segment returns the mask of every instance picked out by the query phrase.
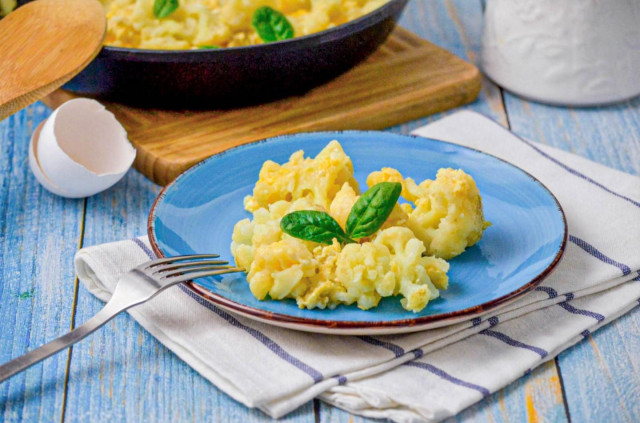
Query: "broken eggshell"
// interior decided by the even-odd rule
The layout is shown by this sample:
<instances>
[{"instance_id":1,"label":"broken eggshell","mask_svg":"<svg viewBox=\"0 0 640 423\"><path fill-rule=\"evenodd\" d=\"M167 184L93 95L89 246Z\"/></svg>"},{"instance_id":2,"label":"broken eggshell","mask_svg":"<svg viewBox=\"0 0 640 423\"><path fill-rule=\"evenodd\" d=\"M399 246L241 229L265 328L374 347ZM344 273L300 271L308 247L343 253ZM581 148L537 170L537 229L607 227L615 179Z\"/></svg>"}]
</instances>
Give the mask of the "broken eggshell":
<instances>
[{"instance_id":1,"label":"broken eggshell","mask_svg":"<svg viewBox=\"0 0 640 423\"><path fill-rule=\"evenodd\" d=\"M120 180L131 166L137 153L127 138L126 131L111 112L107 111L103 105L92 99L74 99L65 103L53 112L46 121L42 122L34 132L29 149L29 164L37 180L50 192L68 198L80 198L90 196L105 190Z\"/></svg>"}]
</instances>

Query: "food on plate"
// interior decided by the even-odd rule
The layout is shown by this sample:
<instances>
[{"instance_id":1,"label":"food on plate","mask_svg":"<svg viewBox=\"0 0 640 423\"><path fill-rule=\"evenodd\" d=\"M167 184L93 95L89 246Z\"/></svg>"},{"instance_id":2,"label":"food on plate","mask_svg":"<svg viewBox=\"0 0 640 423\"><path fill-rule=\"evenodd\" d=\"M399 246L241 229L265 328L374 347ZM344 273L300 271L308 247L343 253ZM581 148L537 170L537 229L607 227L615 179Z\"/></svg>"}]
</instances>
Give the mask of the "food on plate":
<instances>
[{"instance_id":1,"label":"food on plate","mask_svg":"<svg viewBox=\"0 0 640 423\"><path fill-rule=\"evenodd\" d=\"M366 183L371 186L384 181L394 181L402 184L402 198L413 203L414 207L407 203L401 206L408 216L406 226L412 230L416 237L422 241L427 249L427 253L445 259L450 259L460 254L468 247L473 245L479 241L484 231L490 224L484 220L481 197L473 178L460 169L445 168L438 170L435 180L425 180L418 185L412 178L404 178L396 169L385 168L369 175Z\"/></svg>"},{"instance_id":2,"label":"food on plate","mask_svg":"<svg viewBox=\"0 0 640 423\"><path fill-rule=\"evenodd\" d=\"M484 220L480 195L472 178L461 170L441 169L434 181L427 180L419 184L388 167L370 174L367 182L370 188L362 195L353 173L353 164L338 142L333 140L314 158L305 158L303 150L293 153L288 162L280 165L268 160L264 163L252 194L244 199L245 209L253 214L253 218L240 220L234 227L231 249L237 265L247 270L250 290L257 299L295 299L300 308L333 308L340 304L355 304L364 310L376 307L383 297L401 295L401 305L407 310L420 312L447 287L449 265L441 256L451 258L479 240L488 224ZM400 195L414 204L397 204Z\"/></svg>"},{"instance_id":3,"label":"food on plate","mask_svg":"<svg viewBox=\"0 0 640 423\"><path fill-rule=\"evenodd\" d=\"M108 27L105 44L122 47L148 49L188 49L236 47L275 41L307 35L340 25L364 15L383 5L389 0L101 0L106 10Z\"/></svg>"},{"instance_id":4,"label":"food on plate","mask_svg":"<svg viewBox=\"0 0 640 423\"><path fill-rule=\"evenodd\" d=\"M355 190L360 189L353 175L353 166L350 159L345 153L338 142L331 142L314 158L305 158L302 150L293 153L287 163L280 165L270 160L265 161L262 167L252 195L247 197L244 202L245 207L248 211L252 212L281 200L291 201L300 198L307 198L312 204L316 204L327 210L337 193L345 183Z\"/></svg>"}]
</instances>

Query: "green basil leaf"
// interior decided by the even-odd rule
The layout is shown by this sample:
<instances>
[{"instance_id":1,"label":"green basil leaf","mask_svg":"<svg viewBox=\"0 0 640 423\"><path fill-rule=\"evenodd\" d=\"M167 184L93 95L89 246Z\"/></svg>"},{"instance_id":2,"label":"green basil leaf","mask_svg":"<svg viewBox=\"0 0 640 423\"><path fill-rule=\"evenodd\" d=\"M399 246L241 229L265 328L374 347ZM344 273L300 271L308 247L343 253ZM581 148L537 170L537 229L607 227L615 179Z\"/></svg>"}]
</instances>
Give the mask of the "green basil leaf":
<instances>
[{"instance_id":1,"label":"green basil leaf","mask_svg":"<svg viewBox=\"0 0 640 423\"><path fill-rule=\"evenodd\" d=\"M265 42L273 42L293 38L294 34L294 29L284 14L267 6L263 6L255 10L255 11L252 17L252 25L260 37Z\"/></svg>"},{"instance_id":2,"label":"green basil leaf","mask_svg":"<svg viewBox=\"0 0 640 423\"><path fill-rule=\"evenodd\" d=\"M384 223L391 213L399 197L402 190L402 185L397 182L383 182L375 185L365 192L356 202L352 208L346 222L346 232L348 236L355 239L369 236L376 232Z\"/></svg>"},{"instance_id":3,"label":"green basil leaf","mask_svg":"<svg viewBox=\"0 0 640 423\"><path fill-rule=\"evenodd\" d=\"M200 49L219 49L222 47L215 45L201 45L197 47Z\"/></svg>"},{"instance_id":4,"label":"green basil leaf","mask_svg":"<svg viewBox=\"0 0 640 423\"><path fill-rule=\"evenodd\" d=\"M165 18L174 12L179 6L179 0L155 0L154 5L153 13L156 18L161 19Z\"/></svg>"},{"instance_id":5,"label":"green basil leaf","mask_svg":"<svg viewBox=\"0 0 640 423\"><path fill-rule=\"evenodd\" d=\"M347 237L342 229L336 221L328 214L324 212L305 210L290 213L284 216L280 223L281 229L286 233L297 238L310 241L327 244L331 244L335 237L339 242L344 243L356 242Z\"/></svg>"}]
</instances>

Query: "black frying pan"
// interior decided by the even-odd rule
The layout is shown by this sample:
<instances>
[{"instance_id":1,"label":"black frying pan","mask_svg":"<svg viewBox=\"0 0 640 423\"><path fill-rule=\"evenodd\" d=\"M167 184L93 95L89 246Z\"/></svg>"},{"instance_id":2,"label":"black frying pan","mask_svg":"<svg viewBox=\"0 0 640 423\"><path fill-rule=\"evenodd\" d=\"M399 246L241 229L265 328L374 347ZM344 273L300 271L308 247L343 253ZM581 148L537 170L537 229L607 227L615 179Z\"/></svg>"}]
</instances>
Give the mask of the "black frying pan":
<instances>
[{"instance_id":1,"label":"black frying pan","mask_svg":"<svg viewBox=\"0 0 640 423\"><path fill-rule=\"evenodd\" d=\"M105 46L94 61L82 72L63 87L78 94L136 105L167 108L225 108L262 102L302 93L341 74L370 55L390 34L408 0L392 0L380 8L358 19L328 30L302 37L266 44L222 49L173 51L169 50L146 50Z\"/></svg>"}]
</instances>

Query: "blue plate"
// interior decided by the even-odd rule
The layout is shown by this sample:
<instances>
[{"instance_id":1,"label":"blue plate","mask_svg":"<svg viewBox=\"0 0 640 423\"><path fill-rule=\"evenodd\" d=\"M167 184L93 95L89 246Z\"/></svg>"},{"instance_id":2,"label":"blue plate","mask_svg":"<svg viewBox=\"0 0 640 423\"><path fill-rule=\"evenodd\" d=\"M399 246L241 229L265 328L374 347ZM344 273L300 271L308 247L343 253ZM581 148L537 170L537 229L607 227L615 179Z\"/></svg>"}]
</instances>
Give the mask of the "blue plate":
<instances>
[{"instance_id":1,"label":"blue plate","mask_svg":"<svg viewBox=\"0 0 640 423\"><path fill-rule=\"evenodd\" d=\"M355 306L339 306L333 310L308 310L298 308L294 300L277 301L271 300L258 301L251 293L244 274L239 273L198 280L187 285L195 293L230 311L268 323L295 329L326 333L351 334L380 334L410 332L442 326L465 320L513 300L536 286L557 264L565 247L567 232L565 217L557 200L539 181L517 167L484 153L442 141L383 132L348 131L307 133L278 137L237 147L213 156L185 172L161 192L150 213L149 224L150 241L157 254L165 256L215 252L231 262L230 244L234 225L238 220L252 216L243 209L243 198L251 193L263 163L267 158L283 164L293 152L303 149L308 156L315 156L330 140L337 139L353 161L356 178L363 188L368 174L384 166L396 168L405 176L420 181L433 178L440 167L461 168L475 179L483 199L485 218L492 222L480 242L450 262L450 286L420 313L408 312L401 307L399 297L384 298L376 308L364 312Z\"/></svg>"}]
</instances>

